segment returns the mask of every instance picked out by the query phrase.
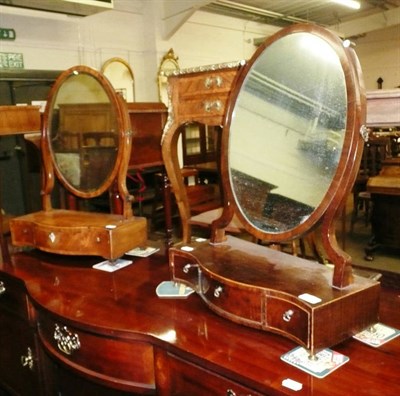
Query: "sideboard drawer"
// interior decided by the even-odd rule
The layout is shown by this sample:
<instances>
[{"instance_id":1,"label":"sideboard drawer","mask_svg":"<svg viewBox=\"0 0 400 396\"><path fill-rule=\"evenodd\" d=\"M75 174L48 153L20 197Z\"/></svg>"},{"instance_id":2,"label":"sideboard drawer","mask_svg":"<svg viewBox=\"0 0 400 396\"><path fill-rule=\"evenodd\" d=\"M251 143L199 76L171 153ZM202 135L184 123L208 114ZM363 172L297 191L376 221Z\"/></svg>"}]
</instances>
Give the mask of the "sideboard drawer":
<instances>
[{"instance_id":1,"label":"sideboard drawer","mask_svg":"<svg viewBox=\"0 0 400 396\"><path fill-rule=\"evenodd\" d=\"M102 384L125 390L138 391L150 391L155 389L155 382L153 348L150 344L136 340L117 339L81 330L54 320L40 313L39 318L39 337L45 348L51 355L72 369Z\"/></svg>"},{"instance_id":2,"label":"sideboard drawer","mask_svg":"<svg viewBox=\"0 0 400 396\"><path fill-rule=\"evenodd\" d=\"M192 363L184 360L179 357L169 353L163 352L157 353L157 365L160 375L158 379L159 394L162 396L166 395L183 396L224 396L228 395L245 396L261 396L261 394L237 382Z\"/></svg>"},{"instance_id":3,"label":"sideboard drawer","mask_svg":"<svg viewBox=\"0 0 400 396\"><path fill-rule=\"evenodd\" d=\"M310 332L310 313L304 308L297 304L286 299L273 296L266 296L266 305L265 309L266 315L266 327L271 330L280 333L282 333L286 336L293 339L308 348L310 347L308 335Z\"/></svg>"},{"instance_id":4,"label":"sideboard drawer","mask_svg":"<svg viewBox=\"0 0 400 396\"><path fill-rule=\"evenodd\" d=\"M17 280L1 272L0 275L0 310L4 310L12 313L17 315L23 319L28 320L28 305L26 293L24 288L21 283Z\"/></svg>"}]
</instances>

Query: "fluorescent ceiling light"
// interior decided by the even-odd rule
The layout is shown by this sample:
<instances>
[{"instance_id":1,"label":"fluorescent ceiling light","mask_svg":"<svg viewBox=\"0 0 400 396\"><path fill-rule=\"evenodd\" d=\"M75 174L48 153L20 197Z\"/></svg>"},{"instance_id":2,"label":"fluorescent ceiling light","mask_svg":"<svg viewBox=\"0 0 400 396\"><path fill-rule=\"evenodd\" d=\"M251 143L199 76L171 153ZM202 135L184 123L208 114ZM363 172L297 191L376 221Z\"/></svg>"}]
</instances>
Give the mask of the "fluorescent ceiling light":
<instances>
[{"instance_id":1,"label":"fluorescent ceiling light","mask_svg":"<svg viewBox=\"0 0 400 396\"><path fill-rule=\"evenodd\" d=\"M330 0L333 2L346 6L350 8L356 9L360 9L360 3L359 1L349 0Z\"/></svg>"}]
</instances>

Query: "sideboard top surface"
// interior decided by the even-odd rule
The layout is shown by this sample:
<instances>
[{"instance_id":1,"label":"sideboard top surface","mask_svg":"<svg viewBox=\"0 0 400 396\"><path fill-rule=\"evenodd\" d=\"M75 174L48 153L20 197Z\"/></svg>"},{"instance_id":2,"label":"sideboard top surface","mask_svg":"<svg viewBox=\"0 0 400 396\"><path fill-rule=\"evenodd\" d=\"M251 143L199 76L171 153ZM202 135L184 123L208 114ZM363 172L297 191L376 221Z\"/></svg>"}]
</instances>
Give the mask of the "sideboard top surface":
<instances>
[{"instance_id":1,"label":"sideboard top surface","mask_svg":"<svg viewBox=\"0 0 400 396\"><path fill-rule=\"evenodd\" d=\"M36 308L68 324L96 334L129 340L140 339L169 351L255 389L270 394L289 394L293 392L281 386L283 378L291 378L303 384L303 394L342 395L351 392L356 382L364 384L359 390L359 395L371 394L371 389L391 389L396 395L400 390L397 373L400 354L400 337L377 349L369 347L350 338L333 349L350 357L351 361L321 381L281 361L280 356L296 346L293 342L283 337L238 325L212 313L195 294L186 299L162 299L157 297L155 290L159 283L170 279L167 261L162 254L142 259L134 258L132 265L113 273L103 272L91 268L99 259L92 257L62 257L34 251L30 253L20 253L13 255L11 264L0 264L0 271L22 280ZM400 296L398 291L383 290L381 296L380 321L400 329Z\"/></svg>"}]
</instances>

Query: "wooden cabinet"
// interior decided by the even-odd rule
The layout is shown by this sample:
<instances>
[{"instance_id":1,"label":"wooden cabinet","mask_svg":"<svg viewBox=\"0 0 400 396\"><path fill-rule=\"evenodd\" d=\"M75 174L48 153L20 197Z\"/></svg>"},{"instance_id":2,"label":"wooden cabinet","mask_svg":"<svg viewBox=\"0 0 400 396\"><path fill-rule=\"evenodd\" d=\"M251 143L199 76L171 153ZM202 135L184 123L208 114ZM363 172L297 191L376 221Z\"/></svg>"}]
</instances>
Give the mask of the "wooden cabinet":
<instances>
[{"instance_id":1,"label":"wooden cabinet","mask_svg":"<svg viewBox=\"0 0 400 396\"><path fill-rule=\"evenodd\" d=\"M45 351L70 370L79 372L92 381L121 390L133 392L139 391L143 394L154 394L155 385L153 355L153 345L139 340L126 340L110 335L103 335L80 328L75 325L66 324L62 318L55 318L43 312L39 312L38 323L40 340Z\"/></svg>"},{"instance_id":2,"label":"wooden cabinet","mask_svg":"<svg viewBox=\"0 0 400 396\"><path fill-rule=\"evenodd\" d=\"M0 380L0 385L20 395L29 395L36 396L41 394L40 379L41 371L41 367L38 355L34 325L30 324L30 305L25 292L23 283L4 273L0 272L0 365L1 369Z\"/></svg>"},{"instance_id":3,"label":"wooden cabinet","mask_svg":"<svg viewBox=\"0 0 400 396\"><path fill-rule=\"evenodd\" d=\"M355 383L360 382L369 385L358 388L357 396L373 394L398 394L400 390L397 373L400 348L400 337L379 348L372 348L351 339L335 346L334 350L350 357L350 362L323 379L317 379L281 361L280 356L295 347L295 343L287 338L238 325L212 313L195 293L185 300L158 298L155 292L158 285L170 277L167 260L163 254L136 259L134 264L116 272L109 273L92 269L95 258L58 256L36 251L13 254L11 264L0 264L0 388L17 395L112 396L143 395L177 396L290 395L294 392L282 386L284 378L291 378L303 384L303 393L324 396L347 395L353 391ZM398 291L382 291L380 322L400 328ZM280 310L295 311L300 307L270 294L266 303L279 308L268 310L268 322L280 329L286 325ZM293 315L293 334L302 339L302 324L307 314L300 309L298 319ZM179 256L180 270L184 275L183 267L191 261L189 256ZM195 267L187 271L188 281L195 282L198 273ZM214 287L210 287L206 294L210 300L217 299L214 295Z\"/></svg>"},{"instance_id":4,"label":"wooden cabinet","mask_svg":"<svg viewBox=\"0 0 400 396\"><path fill-rule=\"evenodd\" d=\"M211 370L189 362L173 354L162 351L159 351L156 356L157 361L160 396L167 396L171 395L178 396L215 396L219 395L234 396L260 396L263 395L248 387L242 385L238 382L229 379L221 375L217 374Z\"/></svg>"},{"instance_id":5,"label":"wooden cabinet","mask_svg":"<svg viewBox=\"0 0 400 396\"><path fill-rule=\"evenodd\" d=\"M142 169L151 167L162 166L163 162L161 152L161 140L163 129L167 119L167 107L162 103L148 103L127 103L133 135L132 140L132 152L129 161L129 170Z\"/></svg>"}]
</instances>

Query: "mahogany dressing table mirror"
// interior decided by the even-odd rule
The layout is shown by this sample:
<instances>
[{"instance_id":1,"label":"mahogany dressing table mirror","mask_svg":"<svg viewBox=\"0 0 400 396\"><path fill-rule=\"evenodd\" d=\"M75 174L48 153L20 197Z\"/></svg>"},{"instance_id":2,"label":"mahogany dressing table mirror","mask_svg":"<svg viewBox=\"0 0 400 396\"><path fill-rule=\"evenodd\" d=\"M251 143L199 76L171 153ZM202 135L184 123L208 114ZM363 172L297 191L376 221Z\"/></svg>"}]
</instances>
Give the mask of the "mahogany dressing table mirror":
<instances>
[{"instance_id":1,"label":"mahogany dressing table mirror","mask_svg":"<svg viewBox=\"0 0 400 396\"><path fill-rule=\"evenodd\" d=\"M360 66L353 50L345 47L338 37L324 28L300 24L284 29L267 39L239 73L227 104L222 140L221 176L223 183L225 201L223 215L213 223L210 241L178 244L170 249L170 266L173 280L190 285L215 313L240 324L284 335L307 349L312 357L320 350L334 345L377 322L380 283L355 275L352 270L351 257L339 248L335 235L335 216L350 191L356 175L363 144L365 109L365 97ZM225 229L235 213L247 231L258 240L276 243L286 242L300 237L318 226L326 253L331 265L324 265L225 234Z\"/></svg>"},{"instance_id":2,"label":"mahogany dressing table mirror","mask_svg":"<svg viewBox=\"0 0 400 396\"><path fill-rule=\"evenodd\" d=\"M43 167L42 174L42 210L15 218L11 224L12 243L17 246L28 246L52 253L71 255L83 255L100 256L113 262L131 249L145 244L147 239L146 219L133 216L132 201L125 184L128 162L131 151L132 132L125 102L115 91L105 76L94 69L84 66L75 66L63 72L58 78L49 94L42 127L41 147ZM71 196L88 200L109 192L111 213L103 213L53 208L53 200L52 193L55 187L55 177Z\"/></svg>"}]
</instances>

